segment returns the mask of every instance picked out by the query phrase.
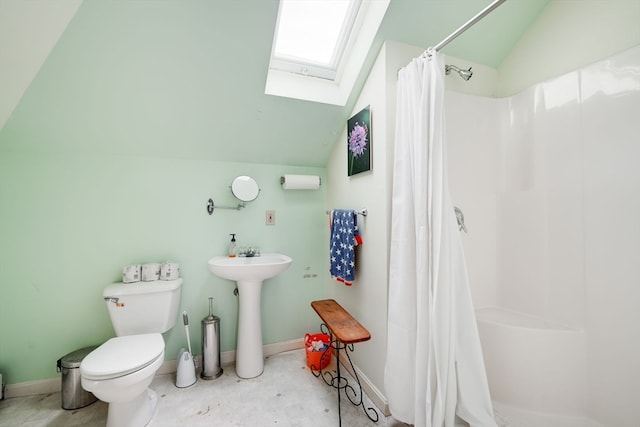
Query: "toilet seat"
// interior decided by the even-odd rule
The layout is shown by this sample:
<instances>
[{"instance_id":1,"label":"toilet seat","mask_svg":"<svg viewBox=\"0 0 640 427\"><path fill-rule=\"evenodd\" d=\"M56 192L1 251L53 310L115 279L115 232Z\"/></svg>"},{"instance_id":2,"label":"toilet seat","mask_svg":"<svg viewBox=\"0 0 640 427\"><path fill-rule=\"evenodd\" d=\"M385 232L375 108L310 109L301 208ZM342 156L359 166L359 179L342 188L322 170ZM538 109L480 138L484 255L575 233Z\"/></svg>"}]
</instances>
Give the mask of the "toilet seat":
<instances>
[{"instance_id":1,"label":"toilet seat","mask_svg":"<svg viewBox=\"0 0 640 427\"><path fill-rule=\"evenodd\" d=\"M85 357L81 363L80 370L82 376L87 379L94 380L103 380L121 377L142 369L151 364L164 354L164 341L161 334L157 333L150 334L132 335L112 338Z\"/></svg>"}]
</instances>

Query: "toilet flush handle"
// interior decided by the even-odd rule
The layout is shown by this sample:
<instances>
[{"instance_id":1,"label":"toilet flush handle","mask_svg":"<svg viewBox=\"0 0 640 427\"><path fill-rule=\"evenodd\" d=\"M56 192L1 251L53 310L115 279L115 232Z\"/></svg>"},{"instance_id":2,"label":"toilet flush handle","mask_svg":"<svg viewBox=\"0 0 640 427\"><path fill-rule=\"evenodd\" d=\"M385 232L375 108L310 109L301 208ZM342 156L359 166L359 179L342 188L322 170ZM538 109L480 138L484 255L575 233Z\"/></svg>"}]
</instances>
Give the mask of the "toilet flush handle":
<instances>
[{"instance_id":1,"label":"toilet flush handle","mask_svg":"<svg viewBox=\"0 0 640 427\"><path fill-rule=\"evenodd\" d=\"M104 297L104 300L107 302L111 302L116 304L116 307L124 307L125 304L121 302L119 302L119 298L115 297Z\"/></svg>"}]
</instances>

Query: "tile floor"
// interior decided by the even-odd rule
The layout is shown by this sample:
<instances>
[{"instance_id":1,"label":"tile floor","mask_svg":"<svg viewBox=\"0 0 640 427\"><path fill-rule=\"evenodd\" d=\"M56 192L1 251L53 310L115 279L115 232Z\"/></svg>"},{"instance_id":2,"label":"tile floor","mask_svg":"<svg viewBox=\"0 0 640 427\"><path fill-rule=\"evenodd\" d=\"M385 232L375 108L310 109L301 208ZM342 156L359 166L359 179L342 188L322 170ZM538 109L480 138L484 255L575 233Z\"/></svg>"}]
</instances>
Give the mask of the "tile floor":
<instances>
[{"instance_id":1,"label":"tile floor","mask_svg":"<svg viewBox=\"0 0 640 427\"><path fill-rule=\"evenodd\" d=\"M314 376L307 367L304 349L277 354L266 359L264 373L255 379L241 379L236 376L233 365L223 366L224 372L218 379L207 381L199 379L193 386L182 389L175 387L175 374L156 375L151 387L159 396L158 407L148 427L201 426L232 427L264 427L268 426L289 427L338 427L337 398L336 391ZM106 426L107 404L99 401L79 410L61 410L61 393L57 392L50 394L0 400L0 427L43 427ZM520 411L494 403L495 418L499 427L603 427L583 419L551 419L544 415ZM405 427L409 426L390 417L384 417L378 410L379 420L376 424L369 420L361 408L353 405L342 395L342 426L347 427ZM365 394L364 402L367 409L374 406ZM334 368L335 360L329 368Z\"/></svg>"},{"instance_id":2,"label":"tile floor","mask_svg":"<svg viewBox=\"0 0 640 427\"><path fill-rule=\"evenodd\" d=\"M182 389L175 387L175 374L157 375L150 387L159 395L159 403L149 427L198 426L249 426L253 427L272 426L330 427L338 426L337 397L335 389L325 385L322 379L314 377L306 366L304 350L294 350L266 358L264 374L249 380L237 378L233 365L223 366L224 372L222 376L214 380L207 381L199 379L193 386ZM10 399L0 401L0 426L58 427L81 426L105 426L108 406L100 401L78 410L61 410L61 394L57 393ZM385 418L378 410L380 419L377 424L369 420L361 408L353 405L342 396L342 425L346 427L374 426L385 427L396 427L407 426L389 417ZM365 395L365 406L374 407Z\"/></svg>"}]
</instances>

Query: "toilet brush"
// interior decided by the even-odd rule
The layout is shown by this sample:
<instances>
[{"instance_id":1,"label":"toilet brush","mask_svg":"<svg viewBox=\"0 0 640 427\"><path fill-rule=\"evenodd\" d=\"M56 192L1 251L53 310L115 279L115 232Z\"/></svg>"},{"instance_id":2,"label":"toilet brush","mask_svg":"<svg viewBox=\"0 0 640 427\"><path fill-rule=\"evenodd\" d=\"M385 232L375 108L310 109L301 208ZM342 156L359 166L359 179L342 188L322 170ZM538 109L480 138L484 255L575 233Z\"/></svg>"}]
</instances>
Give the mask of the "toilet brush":
<instances>
[{"instance_id":1,"label":"toilet brush","mask_svg":"<svg viewBox=\"0 0 640 427\"><path fill-rule=\"evenodd\" d=\"M191 347L188 322L188 315L186 311L184 311L183 314L183 321L185 328L185 330L187 341L189 353L192 355L192 351Z\"/></svg>"},{"instance_id":2,"label":"toilet brush","mask_svg":"<svg viewBox=\"0 0 640 427\"><path fill-rule=\"evenodd\" d=\"M195 365L191 351L191 347L188 324L188 316L186 310L183 314L183 322L185 326L186 338L187 336L188 351L183 348L180 349L177 360L176 381L176 386L180 388L188 387L196 383Z\"/></svg>"}]
</instances>

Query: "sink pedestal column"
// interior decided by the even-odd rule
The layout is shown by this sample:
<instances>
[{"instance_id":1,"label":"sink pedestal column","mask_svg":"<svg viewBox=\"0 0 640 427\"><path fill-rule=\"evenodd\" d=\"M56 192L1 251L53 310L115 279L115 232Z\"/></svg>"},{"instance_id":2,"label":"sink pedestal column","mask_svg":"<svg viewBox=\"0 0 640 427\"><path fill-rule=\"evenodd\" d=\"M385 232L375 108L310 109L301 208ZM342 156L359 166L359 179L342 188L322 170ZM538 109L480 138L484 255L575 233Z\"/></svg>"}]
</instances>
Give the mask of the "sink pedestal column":
<instances>
[{"instance_id":1,"label":"sink pedestal column","mask_svg":"<svg viewBox=\"0 0 640 427\"><path fill-rule=\"evenodd\" d=\"M236 355L236 374L242 378L253 378L261 375L264 369L264 362L261 323L261 293L262 281L237 281L239 296L239 308L237 342Z\"/></svg>"}]
</instances>

